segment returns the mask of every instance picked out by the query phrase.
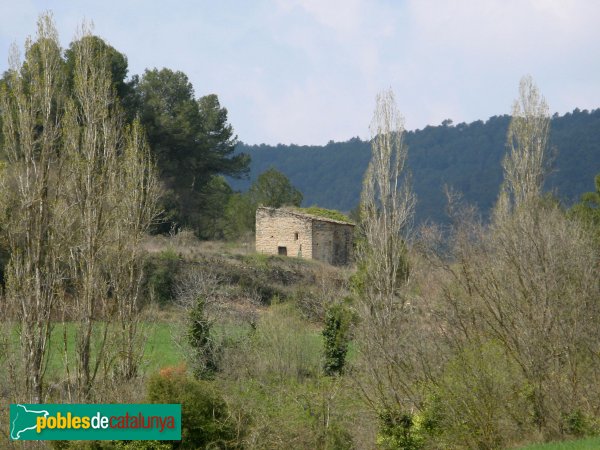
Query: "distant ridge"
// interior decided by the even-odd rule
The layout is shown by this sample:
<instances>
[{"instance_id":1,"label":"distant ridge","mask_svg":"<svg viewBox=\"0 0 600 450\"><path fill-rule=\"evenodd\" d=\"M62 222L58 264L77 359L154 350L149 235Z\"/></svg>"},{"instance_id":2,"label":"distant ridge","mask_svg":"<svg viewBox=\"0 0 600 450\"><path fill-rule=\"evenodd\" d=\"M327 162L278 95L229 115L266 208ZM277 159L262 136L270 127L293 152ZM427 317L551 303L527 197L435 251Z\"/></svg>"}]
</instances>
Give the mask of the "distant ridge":
<instances>
[{"instance_id":1,"label":"distant ridge","mask_svg":"<svg viewBox=\"0 0 600 450\"><path fill-rule=\"evenodd\" d=\"M418 198L416 222L430 221L443 222L447 220L445 212L446 202L443 192L444 183L462 192L466 201L476 204L486 217L496 200L502 177L501 161L505 153L505 142L510 115L493 116L485 122L481 121L453 125L445 121L444 125L428 126L423 129L407 132L405 141L409 148L408 164L412 173L413 185ZM303 206L316 205L348 212L358 204L363 176L370 157L370 144L357 138L353 138L345 142L330 142L324 146L279 145L275 146L239 144L236 151L251 154L250 180L229 180L235 190L245 190L260 173L272 166L284 173L304 195ZM552 165L552 171L547 178L545 189L556 194L566 206L576 202L582 192L593 190L593 177L600 172L600 108L591 111L575 109L572 113L552 116L550 144L556 152Z\"/></svg>"}]
</instances>

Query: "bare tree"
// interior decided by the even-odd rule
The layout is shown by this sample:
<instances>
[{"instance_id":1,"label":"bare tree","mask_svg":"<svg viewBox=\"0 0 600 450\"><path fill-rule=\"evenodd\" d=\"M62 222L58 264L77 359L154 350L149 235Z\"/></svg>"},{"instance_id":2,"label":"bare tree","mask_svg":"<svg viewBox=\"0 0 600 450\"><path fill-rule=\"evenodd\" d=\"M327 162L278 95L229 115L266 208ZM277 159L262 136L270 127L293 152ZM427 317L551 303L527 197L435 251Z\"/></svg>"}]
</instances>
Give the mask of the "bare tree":
<instances>
[{"instance_id":1,"label":"bare tree","mask_svg":"<svg viewBox=\"0 0 600 450\"><path fill-rule=\"evenodd\" d=\"M408 279L407 249L406 244L409 230L414 212L415 198L411 190L405 168L407 149L403 141L404 121L397 109L392 90L378 95L375 112L370 128L372 136L372 157L366 172L361 197L361 229L364 239L358 249L358 264L368 264L368 272L371 277L370 284L376 292L384 298L395 303L395 298L399 288L405 285Z\"/></svg>"},{"instance_id":2,"label":"bare tree","mask_svg":"<svg viewBox=\"0 0 600 450\"><path fill-rule=\"evenodd\" d=\"M70 280L74 290L72 314L76 322L77 392L80 400L87 400L99 369L108 331L110 302L108 296L109 279L103 263L108 262L116 209L112 196L118 170L118 157L120 134L118 112L105 53L97 50L89 37L90 31L84 27L74 51L75 59L73 90L73 99L69 102L65 122L65 153L68 160L69 171L64 180L67 187L67 203L71 208L72 216L71 226L66 228L71 242L69 258ZM98 346L94 360L91 352L93 343ZM93 335L98 326L102 329L98 338Z\"/></svg>"},{"instance_id":3,"label":"bare tree","mask_svg":"<svg viewBox=\"0 0 600 450\"><path fill-rule=\"evenodd\" d=\"M65 93L60 43L50 14L40 16L35 43L29 38L26 43L25 60L22 64L16 46L12 51L7 85L0 94L3 117L4 151L8 164L2 180L0 199L7 213L5 231L11 257L6 272L6 302L4 308L14 308L20 333L20 342L24 365L25 397L34 403L42 402L44 377L50 350L49 343L52 327L51 316L56 307L63 276L63 272L59 263L61 246L57 226L57 199L62 191L61 182L63 160L60 150L62 110Z\"/></svg>"},{"instance_id":4,"label":"bare tree","mask_svg":"<svg viewBox=\"0 0 600 450\"><path fill-rule=\"evenodd\" d=\"M418 395L412 382L416 375L410 355L414 354L411 343L416 331L411 322L412 308L408 288L410 280L410 271L407 245L415 201L405 168L407 149L403 142L404 124L396 106L393 93L387 91L378 95L373 120L371 124L372 142L372 158L365 175L361 200L361 211L360 234L356 256L358 269L355 285L360 324L357 331L357 339L361 357L359 385L368 404L379 414L387 414L394 424L404 412L409 412Z\"/></svg>"},{"instance_id":5,"label":"bare tree","mask_svg":"<svg viewBox=\"0 0 600 450\"><path fill-rule=\"evenodd\" d=\"M90 30L84 26L74 51L74 77L69 92L66 88L65 71L57 34L50 15L46 14L39 19L37 41L27 40L25 61L21 65L17 51L13 51L8 79L0 97L7 164L0 174L0 207L5 215L4 236L10 251L10 261L7 268L5 312L13 310L19 325L26 395L35 403L42 401L44 390L43 380L48 359L53 321L60 316L73 321L76 329L76 356L77 399L86 401L91 398L93 385L101 368L107 373L115 359L122 363L121 371L127 379L134 376L138 352L133 351L139 334L137 329L142 265L140 241L156 214L158 192L156 174L141 127L136 123L126 130L112 83L108 58L91 37ZM106 344L115 317L119 318L120 351L109 354ZM64 353L68 380L71 372L65 328Z\"/></svg>"},{"instance_id":6,"label":"bare tree","mask_svg":"<svg viewBox=\"0 0 600 450\"><path fill-rule=\"evenodd\" d=\"M90 30L85 25L74 49L75 62L74 71L73 98L68 104L65 123L65 152L69 170L64 180L72 221L68 228L70 249L68 258L74 302L72 313L76 319L77 391L80 399L88 400L99 371L106 362L106 344L112 321L116 314L120 324L122 374L127 378L135 376L137 356L134 347L139 336L136 318L139 308L139 292L141 281L140 242L156 215L158 190L155 172L141 128L136 122L125 132L122 114L112 85L108 56L104 50L96 46Z\"/></svg>"},{"instance_id":7,"label":"bare tree","mask_svg":"<svg viewBox=\"0 0 600 450\"><path fill-rule=\"evenodd\" d=\"M143 354L144 345L139 312L142 306L140 297L143 278L143 252L141 243L151 224L158 216L158 208L159 186L155 168L143 130L138 122L134 122L125 132L125 145L119 159L119 168L116 187L112 200L117 206L116 213L118 217L114 224L113 230L114 238L109 265L113 297L116 301L118 330L120 335L118 353L119 374L128 381L135 377Z\"/></svg>"},{"instance_id":8,"label":"bare tree","mask_svg":"<svg viewBox=\"0 0 600 450\"><path fill-rule=\"evenodd\" d=\"M483 348L490 343L499 344L513 365L518 367L525 384L521 389L528 392L529 410L511 413L513 420L534 427L547 438L570 432L567 418L575 414L595 414L599 405L595 398L600 340L596 325L600 319L598 268L590 238L578 223L569 220L556 204L541 196L548 136L548 108L529 77L521 81L520 96L509 131L509 153L504 163L505 179L490 227L464 222L454 234L452 260L445 266L452 277L443 289L448 311L443 328L456 350L462 353L464 348ZM507 439L498 427L487 446L492 449L496 439Z\"/></svg>"},{"instance_id":9,"label":"bare tree","mask_svg":"<svg viewBox=\"0 0 600 450\"><path fill-rule=\"evenodd\" d=\"M548 139L550 124L550 119L548 105L529 75L521 79L519 89L519 98L514 102L507 140L508 153L503 161L504 175L503 192L516 206L529 200L539 198L547 168Z\"/></svg>"}]
</instances>

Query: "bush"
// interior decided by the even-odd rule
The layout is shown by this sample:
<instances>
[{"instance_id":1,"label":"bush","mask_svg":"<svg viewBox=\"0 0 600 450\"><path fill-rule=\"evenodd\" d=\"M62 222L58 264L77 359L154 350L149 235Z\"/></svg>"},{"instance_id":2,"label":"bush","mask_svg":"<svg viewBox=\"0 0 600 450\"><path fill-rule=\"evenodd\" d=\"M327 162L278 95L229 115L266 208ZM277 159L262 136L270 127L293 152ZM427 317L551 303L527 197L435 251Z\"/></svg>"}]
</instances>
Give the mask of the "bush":
<instances>
[{"instance_id":1,"label":"bush","mask_svg":"<svg viewBox=\"0 0 600 450\"><path fill-rule=\"evenodd\" d=\"M392 411L385 411L380 416L380 426L377 441L378 446L383 449L416 450L423 448L423 441L422 431L415 419L415 415L406 412Z\"/></svg>"},{"instance_id":2,"label":"bush","mask_svg":"<svg viewBox=\"0 0 600 450\"><path fill-rule=\"evenodd\" d=\"M322 367L322 343L319 335L307 328L307 324L301 319L299 314L290 303L285 303L271 306L268 312L262 315L256 325L251 328L249 335L235 346L228 346L224 351L222 363L222 372L224 377L238 380L244 378L258 379L264 382L283 382L287 384L302 381L319 375Z\"/></svg>"},{"instance_id":3,"label":"bush","mask_svg":"<svg viewBox=\"0 0 600 450\"><path fill-rule=\"evenodd\" d=\"M147 299L153 298L162 307L173 302L175 294L174 289L175 285L175 281L180 269L180 260L177 254L171 250L165 250L155 255L151 255L147 258L144 270L145 275L144 291Z\"/></svg>"},{"instance_id":4,"label":"bush","mask_svg":"<svg viewBox=\"0 0 600 450\"><path fill-rule=\"evenodd\" d=\"M247 449L270 449L279 448L336 450L367 447L354 445L353 433L356 428L362 426L365 418L362 406L352 391L345 386L341 388L340 379L324 377L306 379L300 382L291 379L283 383L278 380L264 380L249 377L223 385L233 405L232 410L235 416L237 410L243 412L245 436L244 444Z\"/></svg>"},{"instance_id":5,"label":"bush","mask_svg":"<svg viewBox=\"0 0 600 450\"><path fill-rule=\"evenodd\" d=\"M182 438L181 443L173 443L174 448L188 449L205 448L223 449L238 448L236 429L230 421L230 416L227 405L221 396L209 382L196 380L187 377L184 367L162 369L158 375L151 377L148 383L148 400L152 403L179 403L182 407Z\"/></svg>"},{"instance_id":6,"label":"bush","mask_svg":"<svg viewBox=\"0 0 600 450\"><path fill-rule=\"evenodd\" d=\"M205 312L206 301L204 297L199 295L191 309L189 319L188 342L193 351L194 375L199 379L210 379L218 369L218 350L211 335L212 324Z\"/></svg>"},{"instance_id":7,"label":"bush","mask_svg":"<svg viewBox=\"0 0 600 450\"><path fill-rule=\"evenodd\" d=\"M481 345L466 347L448 363L434 391L435 402L431 403L428 415L436 418L438 439L444 442L451 448L476 448L484 450L503 448L531 432L533 413L527 393L527 386L517 364L506 354L498 343L490 341Z\"/></svg>"},{"instance_id":8,"label":"bush","mask_svg":"<svg viewBox=\"0 0 600 450\"><path fill-rule=\"evenodd\" d=\"M581 437L598 434L597 432L593 418L587 415L580 410L576 410L569 414L563 414L563 433L577 437Z\"/></svg>"},{"instance_id":9,"label":"bush","mask_svg":"<svg viewBox=\"0 0 600 450\"><path fill-rule=\"evenodd\" d=\"M352 312L344 303L334 303L327 311L325 321L325 327L323 331L324 343L324 354L325 358L324 365L324 372L329 376L342 374L345 365L350 337L350 327L352 320Z\"/></svg>"},{"instance_id":10,"label":"bush","mask_svg":"<svg viewBox=\"0 0 600 450\"><path fill-rule=\"evenodd\" d=\"M252 337L252 349L256 364L253 368L263 379L276 378L284 379L289 378L300 380L318 375L321 364L320 339L307 329L306 324L299 316L296 310L289 304L271 306L273 313L262 317L258 324L257 330Z\"/></svg>"}]
</instances>

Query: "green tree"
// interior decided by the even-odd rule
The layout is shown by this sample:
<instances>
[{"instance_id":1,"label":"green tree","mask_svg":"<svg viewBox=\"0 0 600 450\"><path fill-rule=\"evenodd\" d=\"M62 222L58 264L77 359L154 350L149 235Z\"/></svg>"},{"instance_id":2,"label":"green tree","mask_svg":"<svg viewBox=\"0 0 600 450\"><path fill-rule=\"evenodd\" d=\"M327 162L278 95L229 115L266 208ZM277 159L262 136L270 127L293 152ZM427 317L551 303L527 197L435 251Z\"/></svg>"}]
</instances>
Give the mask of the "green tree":
<instances>
[{"instance_id":1,"label":"green tree","mask_svg":"<svg viewBox=\"0 0 600 450\"><path fill-rule=\"evenodd\" d=\"M202 206L201 210L194 213L192 220L198 224L198 237L202 239L212 240L225 238L226 218L226 209L223 205L227 205L233 193L231 188L223 176L218 175L211 178L198 194L199 201Z\"/></svg>"},{"instance_id":2,"label":"green tree","mask_svg":"<svg viewBox=\"0 0 600 450\"><path fill-rule=\"evenodd\" d=\"M228 110L220 105L217 95L210 94L200 98L197 102L200 116L201 132L199 139L200 145L205 157L200 168L202 172L198 176L209 177L213 174L224 174L235 177L247 173L250 159L247 155L234 155L234 151L237 144L237 137L234 133L232 125L228 123ZM201 177L200 181L206 180Z\"/></svg>"},{"instance_id":3,"label":"green tree","mask_svg":"<svg viewBox=\"0 0 600 450\"><path fill-rule=\"evenodd\" d=\"M270 168L258 176L257 180L251 185L249 191L245 193L237 193L231 196L225 211L225 215L227 223L225 234L228 238L238 238L245 233L255 231L255 214L258 206L278 207L287 206L300 206L303 196L301 192L291 184L290 180L285 175L274 168Z\"/></svg>"},{"instance_id":4,"label":"green tree","mask_svg":"<svg viewBox=\"0 0 600 450\"><path fill-rule=\"evenodd\" d=\"M260 175L252 185L249 190L249 195L253 204L257 206L265 206L277 208L284 206L300 206L303 196L301 192L293 186L288 178L282 173L271 167Z\"/></svg>"},{"instance_id":5,"label":"green tree","mask_svg":"<svg viewBox=\"0 0 600 450\"><path fill-rule=\"evenodd\" d=\"M226 223L224 233L226 239L232 240L240 237L247 233L251 233L255 226L255 216L256 206L252 204L250 197L247 193L234 193L229 199L225 211L225 219Z\"/></svg>"},{"instance_id":6,"label":"green tree","mask_svg":"<svg viewBox=\"0 0 600 450\"><path fill-rule=\"evenodd\" d=\"M586 224L590 225L595 240L597 244L600 244L600 172L595 178L595 184L596 192L587 192L582 194L580 203L578 203L571 208L570 213L573 217L577 217Z\"/></svg>"},{"instance_id":7,"label":"green tree","mask_svg":"<svg viewBox=\"0 0 600 450\"><path fill-rule=\"evenodd\" d=\"M210 95L196 100L193 87L184 73L163 68L146 71L139 82L138 89L140 105L139 109L140 119L147 131L150 145L157 161L161 178L167 191L170 204L163 206L168 216L180 225L189 226L198 231L197 214L202 214L204 210L200 193L215 175L221 174L239 178L248 172L249 158L246 154L234 154L237 138L233 133L232 127L227 122L227 110L221 107L216 95ZM169 230L173 223L166 223L161 231Z\"/></svg>"}]
</instances>

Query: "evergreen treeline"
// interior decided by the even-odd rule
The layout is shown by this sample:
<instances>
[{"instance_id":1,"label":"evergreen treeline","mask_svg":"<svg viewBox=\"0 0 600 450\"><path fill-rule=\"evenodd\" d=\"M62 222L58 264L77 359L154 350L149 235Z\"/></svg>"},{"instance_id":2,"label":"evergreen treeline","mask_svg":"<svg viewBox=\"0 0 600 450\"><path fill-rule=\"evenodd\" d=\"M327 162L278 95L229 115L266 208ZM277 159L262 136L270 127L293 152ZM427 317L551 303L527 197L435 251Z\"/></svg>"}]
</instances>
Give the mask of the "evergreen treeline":
<instances>
[{"instance_id":1,"label":"evergreen treeline","mask_svg":"<svg viewBox=\"0 0 600 450\"><path fill-rule=\"evenodd\" d=\"M452 125L450 120L439 126L428 126L421 130L410 131L405 134L408 151L408 163L413 176L413 183L417 198L416 222L428 220L442 222L446 220L446 202L444 184L462 193L466 201L476 204L486 216L497 197L502 177L501 161L506 151L505 144L510 115L493 116L485 122L481 121ZM229 180L233 188L244 190L261 173L272 166L283 172L304 195L303 205L316 205L347 211L358 205L363 176L370 157L370 143L355 137L345 142L330 142L324 146L279 145L275 146L238 144L236 151L251 155L250 180ZM591 190L593 177L600 169L600 109L589 111L576 109L562 116L554 115L551 122L550 147L556 152L551 172L546 180L545 189L552 192L567 205L577 201L582 192Z\"/></svg>"}]
</instances>

